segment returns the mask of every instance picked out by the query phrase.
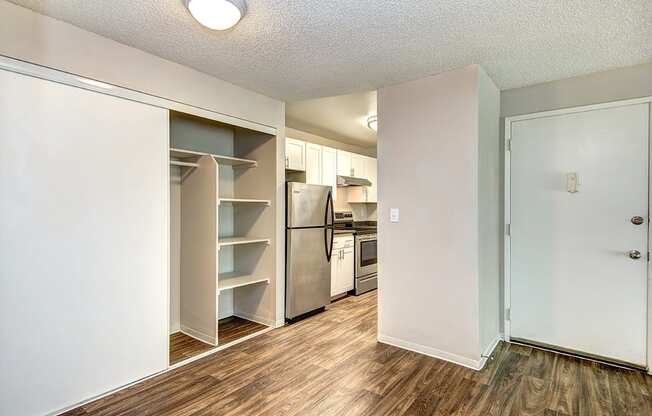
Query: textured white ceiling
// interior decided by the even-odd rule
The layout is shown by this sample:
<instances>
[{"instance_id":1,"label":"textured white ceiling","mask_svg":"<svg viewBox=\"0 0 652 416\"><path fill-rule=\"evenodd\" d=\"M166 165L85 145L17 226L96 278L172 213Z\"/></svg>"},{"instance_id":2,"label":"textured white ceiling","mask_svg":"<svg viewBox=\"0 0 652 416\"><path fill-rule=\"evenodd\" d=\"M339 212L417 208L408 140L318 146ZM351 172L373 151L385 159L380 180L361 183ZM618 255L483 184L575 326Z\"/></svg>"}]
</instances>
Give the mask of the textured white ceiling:
<instances>
[{"instance_id":1,"label":"textured white ceiling","mask_svg":"<svg viewBox=\"0 0 652 416\"><path fill-rule=\"evenodd\" d=\"M373 90L379 87L477 63L482 64L501 89L506 89L618 67L652 61L652 0L401 0L247 0L248 13L238 26L227 32L213 32L202 27L193 20L180 0L11 0L18 4L173 61L187 65L238 85L281 99L294 100Z\"/></svg>"},{"instance_id":2,"label":"textured white ceiling","mask_svg":"<svg viewBox=\"0 0 652 416\"><path fill-rule=\"evenodd\" d=\"M377 97L376 91L321 98L288 103L286 107L286 126L342 142L365 147L376 146L376 133L368 128L366 120L369 115L376 115Z\"/></svg>"}]
</instances>

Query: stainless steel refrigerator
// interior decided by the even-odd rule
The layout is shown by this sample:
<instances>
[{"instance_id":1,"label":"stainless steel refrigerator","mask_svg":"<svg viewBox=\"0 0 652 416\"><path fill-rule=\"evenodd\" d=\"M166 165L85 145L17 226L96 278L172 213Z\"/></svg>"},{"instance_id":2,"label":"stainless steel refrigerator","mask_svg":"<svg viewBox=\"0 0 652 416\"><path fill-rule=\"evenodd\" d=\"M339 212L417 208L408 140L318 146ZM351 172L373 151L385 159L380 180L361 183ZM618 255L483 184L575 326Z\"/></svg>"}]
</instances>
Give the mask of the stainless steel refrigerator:
<instances>
[{"instance_id":1,"label":"stainless steel refrigerator","mask_svg":"<svg viewBox=\"0 0 652 416\"><path fill-rule=\"evenodd\" d=\"M323 308L330 303L330 294L331 272L330 262L333 244L333 230L334 216L331 186L316 185L294 182L287 182L286 187L286 298L285 303L286 319L291 320L306 314Z\"/></svg>"}]
</instances>

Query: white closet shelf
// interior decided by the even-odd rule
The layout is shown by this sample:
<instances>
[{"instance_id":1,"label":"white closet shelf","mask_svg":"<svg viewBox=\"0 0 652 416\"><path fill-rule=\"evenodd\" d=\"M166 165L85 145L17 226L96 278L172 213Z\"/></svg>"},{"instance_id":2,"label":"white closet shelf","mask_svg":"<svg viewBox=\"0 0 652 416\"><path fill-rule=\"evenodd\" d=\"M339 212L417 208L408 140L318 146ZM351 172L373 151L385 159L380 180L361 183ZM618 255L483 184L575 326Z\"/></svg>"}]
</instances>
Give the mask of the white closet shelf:
<instances>
[{"instance_id":1,"label":"white closet shelf","mask_svg":"<svg viewBox=\"0 0 652 416\"><path fill-rule=\"evenodd\" d=\"M267 238L243 237L230 237L226 238L220 238L218 242L218 248L225 246L229 246L251 244L265 244L270 245L271 240Z\"/></svg>"},{"instance_id":2,"label":"white closet shelf","mask_svg":"<svg viewBox=\"0 0 652 416\"><path fill-rule=\"evenodd\" d=\"M271 206L271 200L252 199L240 198L219 198L219 203L229 203L240 204L238 203L247 204L262 204L267 206Z\"/></svg>"},{"instance_id":3,"label":"white closet shelf","mask_svg":"<svg viewBox=\"0 0 652 416\"><path fill-rule=\"evenodd\" d=\"M236 272L230 272L226 273L220 273L218 277L218 285L219 291L221 291L263 282L269 285L270 279L268 278L244 273Z\"/></svg>"},{"instance_id":4,"label":"white closet shelf","mask_svg":"<svg viewBox=\"0 0 652 416\"><path fill-rule=\"evenodd\" d=\"M170 156L175 158L196 160L205 155L213 157L218 164L227 165L237 167L247 167L245 168L257 167L257 162L254 160L247 159L229 156L219 155L194 151L182 149L170 148Z\"/></svg>"}]
</instances>

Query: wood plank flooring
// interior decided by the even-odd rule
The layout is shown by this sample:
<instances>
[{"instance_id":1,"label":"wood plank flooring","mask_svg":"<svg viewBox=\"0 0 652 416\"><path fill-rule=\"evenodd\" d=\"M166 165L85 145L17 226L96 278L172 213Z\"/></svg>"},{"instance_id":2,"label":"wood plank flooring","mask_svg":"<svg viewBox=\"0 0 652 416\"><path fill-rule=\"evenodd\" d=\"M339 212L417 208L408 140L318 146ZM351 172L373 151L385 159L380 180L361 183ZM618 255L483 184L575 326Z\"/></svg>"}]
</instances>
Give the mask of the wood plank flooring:
<instances>
[{"instance_id":1,"label":"wood plank flooring","mask_svg":"<svg viewBox=\"0 0 652 416\"><path fill-rule=\"evenodd\" d=\"M170 341L169 360L171 365L175 364L179 362L215 348L214 346L200 341L181 332L178 332L170 335Z\"/></svg>"},{"instance_id":2,"label":"wood plank flooring","mask_svg":"<svg viewBox=\"0 0 652 416\"><path fill-rule=\"evenodd\" d=\"M376 342L376 292L358 297L349 297L332 304L326 312L288 326L274 330L230 348L71 411L71 415L314 415L474 415L540 415L545 416L588 415L652 415L652 378L642 373L619 369L512 344L500 343L485 370L478 372L439 360Z\"/></svg>"},{"instance_id":3,"label":"wood plank flooring","mask_svg":"<svg viewBox=\"0 0 652 416\"><path fill-rule=\"evenodd\" d=\"M264 325L234 316L218 320L218 341L220 345L224 345L262 330L268 327ZM170 350L169 354L170 364L175 364L184 360L200 354L215 348L214 346L205 343L180 332L170 335Z\"/></svg>"},{"instance_id":4,"label":"wood plank flooring","mask_svg":"<svg viewBox=\"0 0 652 416\"><path fill-rule=\"evenodd\" d=\"M220 345L224 345L267 328L267 326L238 317L234 316L218 320L218 341Z\"/></svg>"}]
</instances>

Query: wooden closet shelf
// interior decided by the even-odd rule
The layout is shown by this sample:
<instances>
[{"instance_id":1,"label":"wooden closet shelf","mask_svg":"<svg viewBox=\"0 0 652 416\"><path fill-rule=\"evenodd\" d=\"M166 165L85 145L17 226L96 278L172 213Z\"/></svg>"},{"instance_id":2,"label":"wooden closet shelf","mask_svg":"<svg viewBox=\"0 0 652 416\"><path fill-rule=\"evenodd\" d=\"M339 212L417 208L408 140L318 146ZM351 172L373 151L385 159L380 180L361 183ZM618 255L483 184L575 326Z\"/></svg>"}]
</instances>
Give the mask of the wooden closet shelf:
<instances>
[{"instance_id":1,"label":"wooden closet shelf","mask_svg":"<svg viewBox=\"0 0 652 416\"><path fill-rule=\"evenodd\" d=\"M236 272L230 272L226 273L220 273L218 277L218 285L219 291L221 291L263 282L269 285L270 279L268 278L244 273Z\"/></svg>"},{"instance_id":2,"label":"wooden closet shelf","mask_svg":"<svg viewBox=\"0 0 652 416\"><path fill-rule=\"evenodd\" d=\"M271 242L271 240L267 238L243 237L230 237L228 238L220 238L218 242L218 248L225 246L229 246L249 244L265 244L269 245Z\"/></svg>"}]
</instances>

